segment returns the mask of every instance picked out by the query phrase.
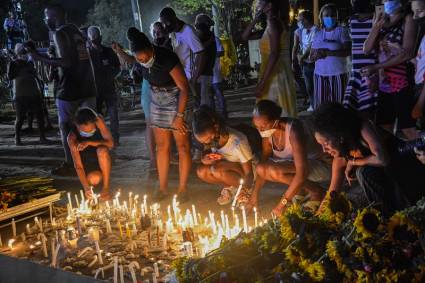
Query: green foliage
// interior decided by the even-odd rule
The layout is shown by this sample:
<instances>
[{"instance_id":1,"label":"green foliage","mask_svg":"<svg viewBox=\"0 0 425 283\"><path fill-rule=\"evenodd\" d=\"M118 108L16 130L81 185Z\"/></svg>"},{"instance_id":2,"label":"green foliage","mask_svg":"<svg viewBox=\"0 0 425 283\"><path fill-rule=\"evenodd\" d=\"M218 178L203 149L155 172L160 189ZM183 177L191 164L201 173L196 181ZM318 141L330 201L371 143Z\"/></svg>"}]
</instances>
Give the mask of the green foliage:
<instances>
[{"instance_id":1,"label":"green foliage","mask_svg":"<svg viewBox=\"0 0 425 283\"><path fill-rule=\"evenodd\" d=\"M93 8L88 12L86 26L95 25L100 27L102 32L102 36L104 44L108 45L115 41L127 46L126 32L129 27L134 26L134 23L132 15L131 1L125 0L96 0Z\"/></svg>"}]
</instances>

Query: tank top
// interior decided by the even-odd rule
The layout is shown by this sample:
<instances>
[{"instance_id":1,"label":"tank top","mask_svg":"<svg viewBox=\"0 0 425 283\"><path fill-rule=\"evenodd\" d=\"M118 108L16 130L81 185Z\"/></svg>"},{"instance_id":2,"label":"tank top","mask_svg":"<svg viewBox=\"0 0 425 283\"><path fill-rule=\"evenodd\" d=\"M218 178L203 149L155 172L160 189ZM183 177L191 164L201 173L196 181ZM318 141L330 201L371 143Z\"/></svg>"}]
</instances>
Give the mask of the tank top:
<instances>
[{"instance_id":1,"label":"tank top","mask_svg":"<svg viewBox=\"0 0 425 283\"><path fill-rule=\"evenodd\" d=\"M60 32L64 34L68 42L71 59L71 66L67 67L58 67L58 73L59 77L58 80L56 97L62 100L69 101L73 101L84 98L96 96L96 92L93 75L93 72L88 51L86 47L86 40L76 26L72 24L65 24L59 28L56 32ZM63 56L58 48L55 49L59 58Z\"/></svg>"},{"instance_id":2,"label":"tank top","mask_svg":"<svg viewBox=\"0 0 425 283\"><path fill-rule=\"evenodd\" d=\"M272 135L269 139L269 140L271 144L273 152L273 157L274 159L283 160L293 160L293 150L292 146L290 142L290 133L292 125L292 122L286 124L285 129L285 147L283 150L279 150L275 147L273 137Z\"/></svg>"}]
</instances>

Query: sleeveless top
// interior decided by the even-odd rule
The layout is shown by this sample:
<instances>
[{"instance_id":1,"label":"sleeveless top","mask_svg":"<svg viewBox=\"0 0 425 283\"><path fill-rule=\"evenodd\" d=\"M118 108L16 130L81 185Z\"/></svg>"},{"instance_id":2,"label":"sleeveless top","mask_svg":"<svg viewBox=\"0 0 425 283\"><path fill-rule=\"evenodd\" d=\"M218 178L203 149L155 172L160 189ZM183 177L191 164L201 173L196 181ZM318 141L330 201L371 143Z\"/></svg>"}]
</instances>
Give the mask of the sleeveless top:
<instances>
[{"instance_id":1,"label":"sleeveless top","mask_svg":"<svg viewBox=\"0 0 425 283\"><path fill-rule=\"evenodd\" d=\"M293 160L293 150L292 146L290 142L290 133L292 125L292 122L286 124L285 129L285 147L284 149L280 151L276 148L275 147L273 137L272 135L269 139L269 140L271 144L273 152L273 157L274 159L283 160Z\"/></svg>"},{"instance_id":2,"label":"sleeveless top","mask_svg":"<svg viewBox=\"0 0 425 283\"><path fill-rule=\"evenodd\" d=\"M392 66L384 69L385 77L384 82L387 86L385 90L391 93L395 93L400 91L405 88L409 85L408 72L409 62L404 62L397 65ZM381 34L383 34L381 40L385 40L390 43L397 44L401 46L403 45L403 41L405 30L404 28L405 22L404 20L400 20L397 24L391 27L381 29ZM381 86L381 90L385 91L384 90Z\"/></svg>"},{"instance_id":3,"label":"sleeveless top","mask_svg":"<svg viewBox=\"0 0 425 283\"><path fill-rule=\"evenodd\" d=\"M93 74L93 71L90 60L90 56L86 46L86 40L76 26L72 24L65 24L58 29L56 33L60 32L64 34L71 53L71 65L68 67L59 67L58 69L59 79L58 77L57 91L56 95L59 99L67 101L73 101L84 98L96 96L96 91ZM56 47L57 57L64 57L63 54L60 54L60 50Z\"/></svg>"}]
</instances>

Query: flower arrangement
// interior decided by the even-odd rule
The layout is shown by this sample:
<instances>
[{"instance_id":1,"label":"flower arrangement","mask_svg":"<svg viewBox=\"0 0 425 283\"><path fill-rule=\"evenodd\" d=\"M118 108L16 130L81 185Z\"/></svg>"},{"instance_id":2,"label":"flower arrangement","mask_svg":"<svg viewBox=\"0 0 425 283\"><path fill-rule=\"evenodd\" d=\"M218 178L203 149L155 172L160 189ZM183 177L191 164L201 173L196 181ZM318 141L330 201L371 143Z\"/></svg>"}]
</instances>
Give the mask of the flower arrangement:
<instances>
[{"instance_id":1,"label":"flower arrangement","mask_svg":"<svg viewBox=\"0 0 425 283\"><path fill-rule=\"evenodd\" d=\"M11 192L5 191L0 193L0 202L3 210L7 209L11 202L15 199L16 195L16 194Z\"/></svg>"},{"instance_id":2,"label":"flower arrangement","mask_svg":"<svg viewBox=\"0 0 425 283\"><path fill-rule=\"evenodd\" d=\"M219 248L209 253L203 258L191 259L187 258L179 259L173 264L180 283L203 282L362 282L425 282L425 198L414 206L396 213L387 220L371 205L355 212L344 194L328 194L321 215L314 215L297 205L290 206L279 220L272 220L248 234L242 233L232 240L224 240Z\"/></svg>"}]
</instances>

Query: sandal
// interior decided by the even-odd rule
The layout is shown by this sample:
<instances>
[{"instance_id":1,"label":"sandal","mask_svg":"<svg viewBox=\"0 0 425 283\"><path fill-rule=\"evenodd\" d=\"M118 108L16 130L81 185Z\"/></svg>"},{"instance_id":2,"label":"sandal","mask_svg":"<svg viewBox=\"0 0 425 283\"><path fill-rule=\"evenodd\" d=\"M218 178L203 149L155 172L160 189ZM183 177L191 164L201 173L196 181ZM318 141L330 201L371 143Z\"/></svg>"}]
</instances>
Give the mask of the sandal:
<instances>
[{"instance_id":1,"label":"sandal","mask_svg":"<svg viewBox=\"0 0 425 283\"><path fill-rule=\"evenodd\" d=\"M247 188L242 188L242 189L238 197L237 202L237 206L239 207L246 206L246 204L250 201L251 195L251 190Z\"/></svg>"},{"instance_id":2,"label":"sandal","mask_svg":"<svg viewBox=\"0 0 425 283\"><path fill-rule=\"evenodd\" d=\"M220 195L217 199L217 203L220 205L226 205L232 202L234 195L236 194L237 188L235 188L231 186L232 187L226 187L221 190L221 194Z\"/></svg>"}]
</instances>

